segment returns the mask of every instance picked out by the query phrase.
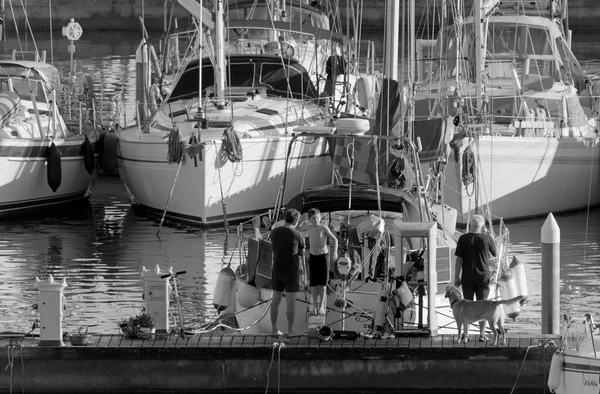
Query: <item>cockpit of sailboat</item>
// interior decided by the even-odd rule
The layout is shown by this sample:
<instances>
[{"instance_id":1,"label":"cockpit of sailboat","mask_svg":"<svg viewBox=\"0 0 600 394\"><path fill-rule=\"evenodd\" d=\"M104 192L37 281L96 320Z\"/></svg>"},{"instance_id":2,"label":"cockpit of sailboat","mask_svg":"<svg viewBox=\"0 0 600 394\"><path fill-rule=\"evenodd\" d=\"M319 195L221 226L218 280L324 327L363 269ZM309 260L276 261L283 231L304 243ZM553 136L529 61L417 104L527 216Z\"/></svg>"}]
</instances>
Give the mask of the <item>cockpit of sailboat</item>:
<instances>
[{"instance_id":1,"label":"cockpit of sailboat","mask_svg":"<svg viewBox=\"0 0 600 394\"><path fill-rule=\"evenodd\" d=\"M296 61L288 60L284 63L269 56L252 55L254 56L230 56L226 71L226 80L229 88L246 88L251 93L262 90L268 95L286 98L309 99L318 99L317 90L308 75L307 71ZM168 102L198 97L199 75L198 60L189 63L170 95ZM214 90L213 86L215 85L213 65L209 59L204 59L202 66L202 96L209 96Z\"/></svg>"}]
</instances>

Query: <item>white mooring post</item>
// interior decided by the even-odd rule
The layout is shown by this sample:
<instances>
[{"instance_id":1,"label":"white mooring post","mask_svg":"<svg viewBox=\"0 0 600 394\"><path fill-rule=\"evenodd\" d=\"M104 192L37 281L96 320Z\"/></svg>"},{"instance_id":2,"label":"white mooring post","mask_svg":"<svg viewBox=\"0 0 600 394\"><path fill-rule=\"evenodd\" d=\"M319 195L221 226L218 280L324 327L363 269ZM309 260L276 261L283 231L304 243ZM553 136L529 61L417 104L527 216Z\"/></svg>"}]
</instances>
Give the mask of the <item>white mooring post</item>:
<instances>
[{"instance_id":1,"label":"white mooring post","mask_svg":"<svg viewBox=\"0 0 600 394\"><path fill-rule=\"evenodd\" d=\"M63 290L67 285L65 277L61 282L55 282L53 276L49 275L48 281L42 281L36 277L36 286L39 290L39 301L38 308L40 315L40 341L39 346L64 346L62 328L63 306Z\"/></svg>"},{"instance_id":2,"label":"white mooring post","mask_svg":"<svg viewBox=\"0 0 600 394\"><path fill-rule=\"evenodd\" d=\"M148 313L153 313L157 316L156 333L169 333L169 321L168 317L169 303L169 299L171 288L169 281L169 277L163 279L162 276L168 275L172 272L172 268L164 272L158 265L151 271L142 266L143 292L143 297L146 303L146 309Z\"/></svg>"},{"instance_id":3,"label":"white mooring post","mask_svg":"<svg viewBox=\"0 0 600 394\"><path fill-rule=\"evenodd\" d=\"M544 223L541 229L542 257L542 334L560 334L560 329L559 319L560 311L560 229L552 213L550 213Z\"/></svg>"}]
</instances>

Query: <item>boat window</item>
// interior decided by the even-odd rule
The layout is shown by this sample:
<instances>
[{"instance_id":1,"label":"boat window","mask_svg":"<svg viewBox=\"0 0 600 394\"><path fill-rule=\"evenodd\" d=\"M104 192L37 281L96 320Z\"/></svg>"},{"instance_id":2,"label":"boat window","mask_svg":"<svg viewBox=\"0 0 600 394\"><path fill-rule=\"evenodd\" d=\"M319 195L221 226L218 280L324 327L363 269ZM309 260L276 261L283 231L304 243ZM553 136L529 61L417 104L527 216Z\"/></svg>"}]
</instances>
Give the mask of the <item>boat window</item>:
<instances>
[{"instance_id":1,"label":"boat window","mask_svg":"<svg viewBox=\"0 0 600 394\"><path fill-rule=\"evenodd\" d=\"M298 64L290 65L283 65L280 63L265 63L261 65L260 77L259 81L261 85L266 85L269 89L267 93L284 97L288 97L288 82L292 98L317 98L316 90L306 71Z\"/></svg>"},{"instance_id":2,"label":"boat window","mask_svg":"<svg viewBox=\"0 0 600 394\"><path fill-rule=\"evenodd\" d=\"M14 92L18 94L21 99L24 100L31 101L32 92L35 99L37 103L47 103L46 98L42 87L38 81L19 79L13 78L12 82Z\"/></svg>"},{"instance_id":3,"label":"boat window","mask_svg":"<svg viewBox=\"0 0 600 394\"><path fill-rule=\"evenodd\" d=\"M0 82L0 92L2 92L9 91L10 89L9 81L6 79L1 79Z\"/></svg>"},{"instance_id":4,"label":"boat window","mask_svg":"<svg viewBox=\"0 0 600 394\"><path fill-rule=\"evenodd\" d=\"M193 98L198 97L198 87L199 81L198 62L187 68L176 84L170 97L169 102L177 100ZM227 86L236 87L250 87L255 85L254 77L255 73L255 64L249 60L249 62L229 64L226 68L226 82ZM202 90L204 93L207 88L215 85L213 65L208 64L203 66L202 83Z\"/></svg>"}]
</instances>

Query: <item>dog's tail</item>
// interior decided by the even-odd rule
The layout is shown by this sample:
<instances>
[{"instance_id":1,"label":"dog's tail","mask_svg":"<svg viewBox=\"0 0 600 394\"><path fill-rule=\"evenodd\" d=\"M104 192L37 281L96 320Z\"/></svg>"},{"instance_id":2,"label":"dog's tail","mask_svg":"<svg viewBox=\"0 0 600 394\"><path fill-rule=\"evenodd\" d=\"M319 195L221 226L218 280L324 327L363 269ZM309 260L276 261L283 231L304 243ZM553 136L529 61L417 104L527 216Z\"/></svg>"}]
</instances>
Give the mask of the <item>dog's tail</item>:
<instances>
[{"instance_id":1,"label":"dog's tail","mask_svg":"<svg viewBox=\"0 0 600 394\"><path fill-rule=\"evenodd\" d=\"M500 305L507 304L515 303L521 300L523 297L524 296L520 295L508 300L500 300L495 302Z\"/></svg>"}]
</instances>

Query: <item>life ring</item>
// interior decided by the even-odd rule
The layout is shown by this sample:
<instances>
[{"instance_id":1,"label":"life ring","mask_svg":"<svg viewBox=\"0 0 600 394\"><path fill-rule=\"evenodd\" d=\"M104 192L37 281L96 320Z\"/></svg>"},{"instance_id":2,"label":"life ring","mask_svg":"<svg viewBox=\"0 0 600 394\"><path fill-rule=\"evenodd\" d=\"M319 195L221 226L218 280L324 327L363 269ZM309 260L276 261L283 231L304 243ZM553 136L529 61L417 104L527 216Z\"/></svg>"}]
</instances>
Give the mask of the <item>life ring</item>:
<instances>
[{"instance_id":1,"label":"life ring","mask_svg":"<svg viewBox=\"0 0 600 394\"><path fill-rule=\"evenodd\" d=\"M231 295L235 278L235 274L233 270L228 266L220 270L215 288L213 299L213 306L220 312L228 308L230 304L231 299Z\"/></svg>"},{"instance_id":2,"label":"life ring","mask_svg":"<svg viewBox=\"0 0 600 394\"><path fill-rule=\"evenodd\" d=\"M516 256L514 256L509 266L509 270L512 278L514 278L518 291L518 295L524 296L520 303L523 304L527 300L528 294L528 290L525 269L524 265L518 260Z\"/></svg>"},{"instance_id":3,"label":"life ring","mask_svg":"<svg viewBox=\"0 0 600 394\"><path fill-rule=\"evenodd\" d=\"M93 146L86 135L83 143L81 149L83 158L84 166L89 175L92 175L95 169L95 160L96 162Z\"/></svg>"},{"instance_id":4,"label":"life ring","mask_svg":"<svg viewBox=\"0 0 600 394\"><path fill-rule=\"evenodd\" d=\"M563 371L564 359L564 354L561 352L555 352L552 357L551 364L549 372L548 381L548 385L550 392L554 393L561 384Z\"/></svg>"},{"instance_id":5,"label":"life ring","mask_svg":"<svg viewBox=\"0 0 600 394\"><path fill-rule=\"evenodd\" d=\"M60 152L57 146L53 143L47 149L46 153L47 165L47 182L52 191L56 192L59 187L60 187L62 179L61 168L61 157Z\"/></svg>"}]
</instances>

